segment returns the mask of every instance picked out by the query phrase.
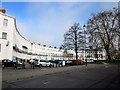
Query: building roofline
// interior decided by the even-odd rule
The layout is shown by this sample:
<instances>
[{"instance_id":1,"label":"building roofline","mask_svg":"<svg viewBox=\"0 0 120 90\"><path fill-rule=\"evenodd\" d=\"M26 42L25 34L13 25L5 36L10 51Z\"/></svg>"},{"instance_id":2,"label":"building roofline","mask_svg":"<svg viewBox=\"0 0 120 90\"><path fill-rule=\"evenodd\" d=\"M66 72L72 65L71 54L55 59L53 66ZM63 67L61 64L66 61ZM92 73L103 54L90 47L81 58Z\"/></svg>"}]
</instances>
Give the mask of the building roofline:
<instances>
[{"instance_id":1,"label":"building roofline","mask_svg":"<svg viewBox=\"0 0 120 90\"><path fill-rule=\"evenodd\" d=\"M5 13L0 12L1 15L9 17L14 19L16 18Z\"/></svg>"}]
</instances>

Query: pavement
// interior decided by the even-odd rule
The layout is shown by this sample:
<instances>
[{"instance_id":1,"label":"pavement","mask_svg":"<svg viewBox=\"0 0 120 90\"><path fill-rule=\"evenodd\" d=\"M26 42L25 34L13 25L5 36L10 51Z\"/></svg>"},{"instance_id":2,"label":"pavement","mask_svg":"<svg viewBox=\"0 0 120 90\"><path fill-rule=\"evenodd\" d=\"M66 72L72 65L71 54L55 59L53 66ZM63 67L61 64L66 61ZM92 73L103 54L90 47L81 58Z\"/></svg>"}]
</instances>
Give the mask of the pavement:
<instances>
[{"instance_id":1,"label":"pavement","mask_svg":"<svg viewBox=\"0 0 120 90\"><path fill-rule=\"evenodd\" d=\"M26 66L26 69L18 68L19 69L10 68L6 68L2 70L2 81L5 82L15 82L17 80L21 80L35 77L40 76L47 75L55 73L58 73L66 71L76 70L77 69L81 69L81 70L86 68L86 66L84 65L71 66L57 67L52 68L54 67L51 68L47 67L38 68L40 67L35 67L35 69L31 69L30 65L28 63ZM96 67L94 65L90 65L90 68Z\"/></svg>"},{"instance_id":2,"label":"pavement","mask_svg":"<svg viewBox=\"0 0 120 90\"><path fill-rule=\"evenodd\" d=\"M0 90L2 89L2 68L0 68Z\"/></svg>"},{"instance_id":3,"label":"pavement","mask_svg":"<svg viewBox=\"0 0 120 90\"><path fill-rule=\"evenodd\" d=\"M45 88L43 87L50 88L61 88L59 87L68 88L68 87L75 88L73 87L82 88L102 88L106 87L111 88L120 88L120 66L116 65L102 64L88 64L87 68L85 65L69 66L53 68L46 67L40 68L36 67L35 69L31 69L28 65L26 69L16 69L18 70L11 68L5 68L3 71L3 78L2 76L3 82L3 86L4 88L9 87L16 88L14 87L21 88L19 87L26 88L36 88L34 87L41 88ZM40 83L35 83L38 82Z\"/></svg>"}]
</instances>

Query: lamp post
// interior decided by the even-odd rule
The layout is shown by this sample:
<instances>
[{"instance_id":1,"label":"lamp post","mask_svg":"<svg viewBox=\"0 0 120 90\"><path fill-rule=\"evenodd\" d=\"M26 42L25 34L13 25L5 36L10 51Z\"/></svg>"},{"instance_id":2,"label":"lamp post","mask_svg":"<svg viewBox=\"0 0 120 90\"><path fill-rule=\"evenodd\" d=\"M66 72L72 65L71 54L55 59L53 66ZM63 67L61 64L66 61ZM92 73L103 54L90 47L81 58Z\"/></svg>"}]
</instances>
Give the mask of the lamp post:
<instances>
[{"instance_id":1,"label":"lamp post","mask_svg":"<svg viewBox=\"0 0 120 90\"><path fill-rule=\"evenodd\" d=\"M84 31L85 44L84 47L84 61L86 66L87 66L87 62L86 55L86 40L85 27L87 26L83 25Z\"/></svg>"}]
</instances>

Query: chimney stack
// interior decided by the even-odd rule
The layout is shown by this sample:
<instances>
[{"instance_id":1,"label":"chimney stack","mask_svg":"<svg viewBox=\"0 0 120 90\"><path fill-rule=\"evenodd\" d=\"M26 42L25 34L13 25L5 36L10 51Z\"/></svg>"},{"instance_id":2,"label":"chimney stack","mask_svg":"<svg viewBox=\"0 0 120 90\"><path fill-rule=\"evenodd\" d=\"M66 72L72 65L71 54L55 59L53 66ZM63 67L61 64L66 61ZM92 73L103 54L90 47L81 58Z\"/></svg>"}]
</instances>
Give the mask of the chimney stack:
<instances>
[{"instance_id":1,"label":"chimney stack","mask_svg":"<svg viewBox=\"0 0 120 90\"><path fill-rule=\"evenodd\" d=\"M1 12L5 14L6 12L6 10L4 8L0 8L0 12Z\"/></svg>"}]
</instances>

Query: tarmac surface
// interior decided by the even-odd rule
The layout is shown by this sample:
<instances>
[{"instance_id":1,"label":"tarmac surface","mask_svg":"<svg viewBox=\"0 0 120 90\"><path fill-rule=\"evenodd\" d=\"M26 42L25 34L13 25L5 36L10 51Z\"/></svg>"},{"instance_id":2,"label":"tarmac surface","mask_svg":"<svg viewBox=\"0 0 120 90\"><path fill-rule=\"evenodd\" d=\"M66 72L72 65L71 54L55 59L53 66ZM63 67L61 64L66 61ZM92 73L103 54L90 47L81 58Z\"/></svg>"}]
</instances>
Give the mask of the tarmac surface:
<instances>
[{"instance_id":1,"label":"tarmac surface","mask_svg":"<svg viewBox=\"0 0 120 90\"><path fill-rule=\"evenodd\" d=\"M85 65L69 66L53 68L45 67L40 68L36 67L35 69L31 69L28 64L27 68L26 66L26 69L16 69L18 70L11 68L7 68L3 69L2 74L2 87L5 88L120 88L120 67L119 65L101 64L88 64L87 68Z\"/></svg>"}]
</instances>

